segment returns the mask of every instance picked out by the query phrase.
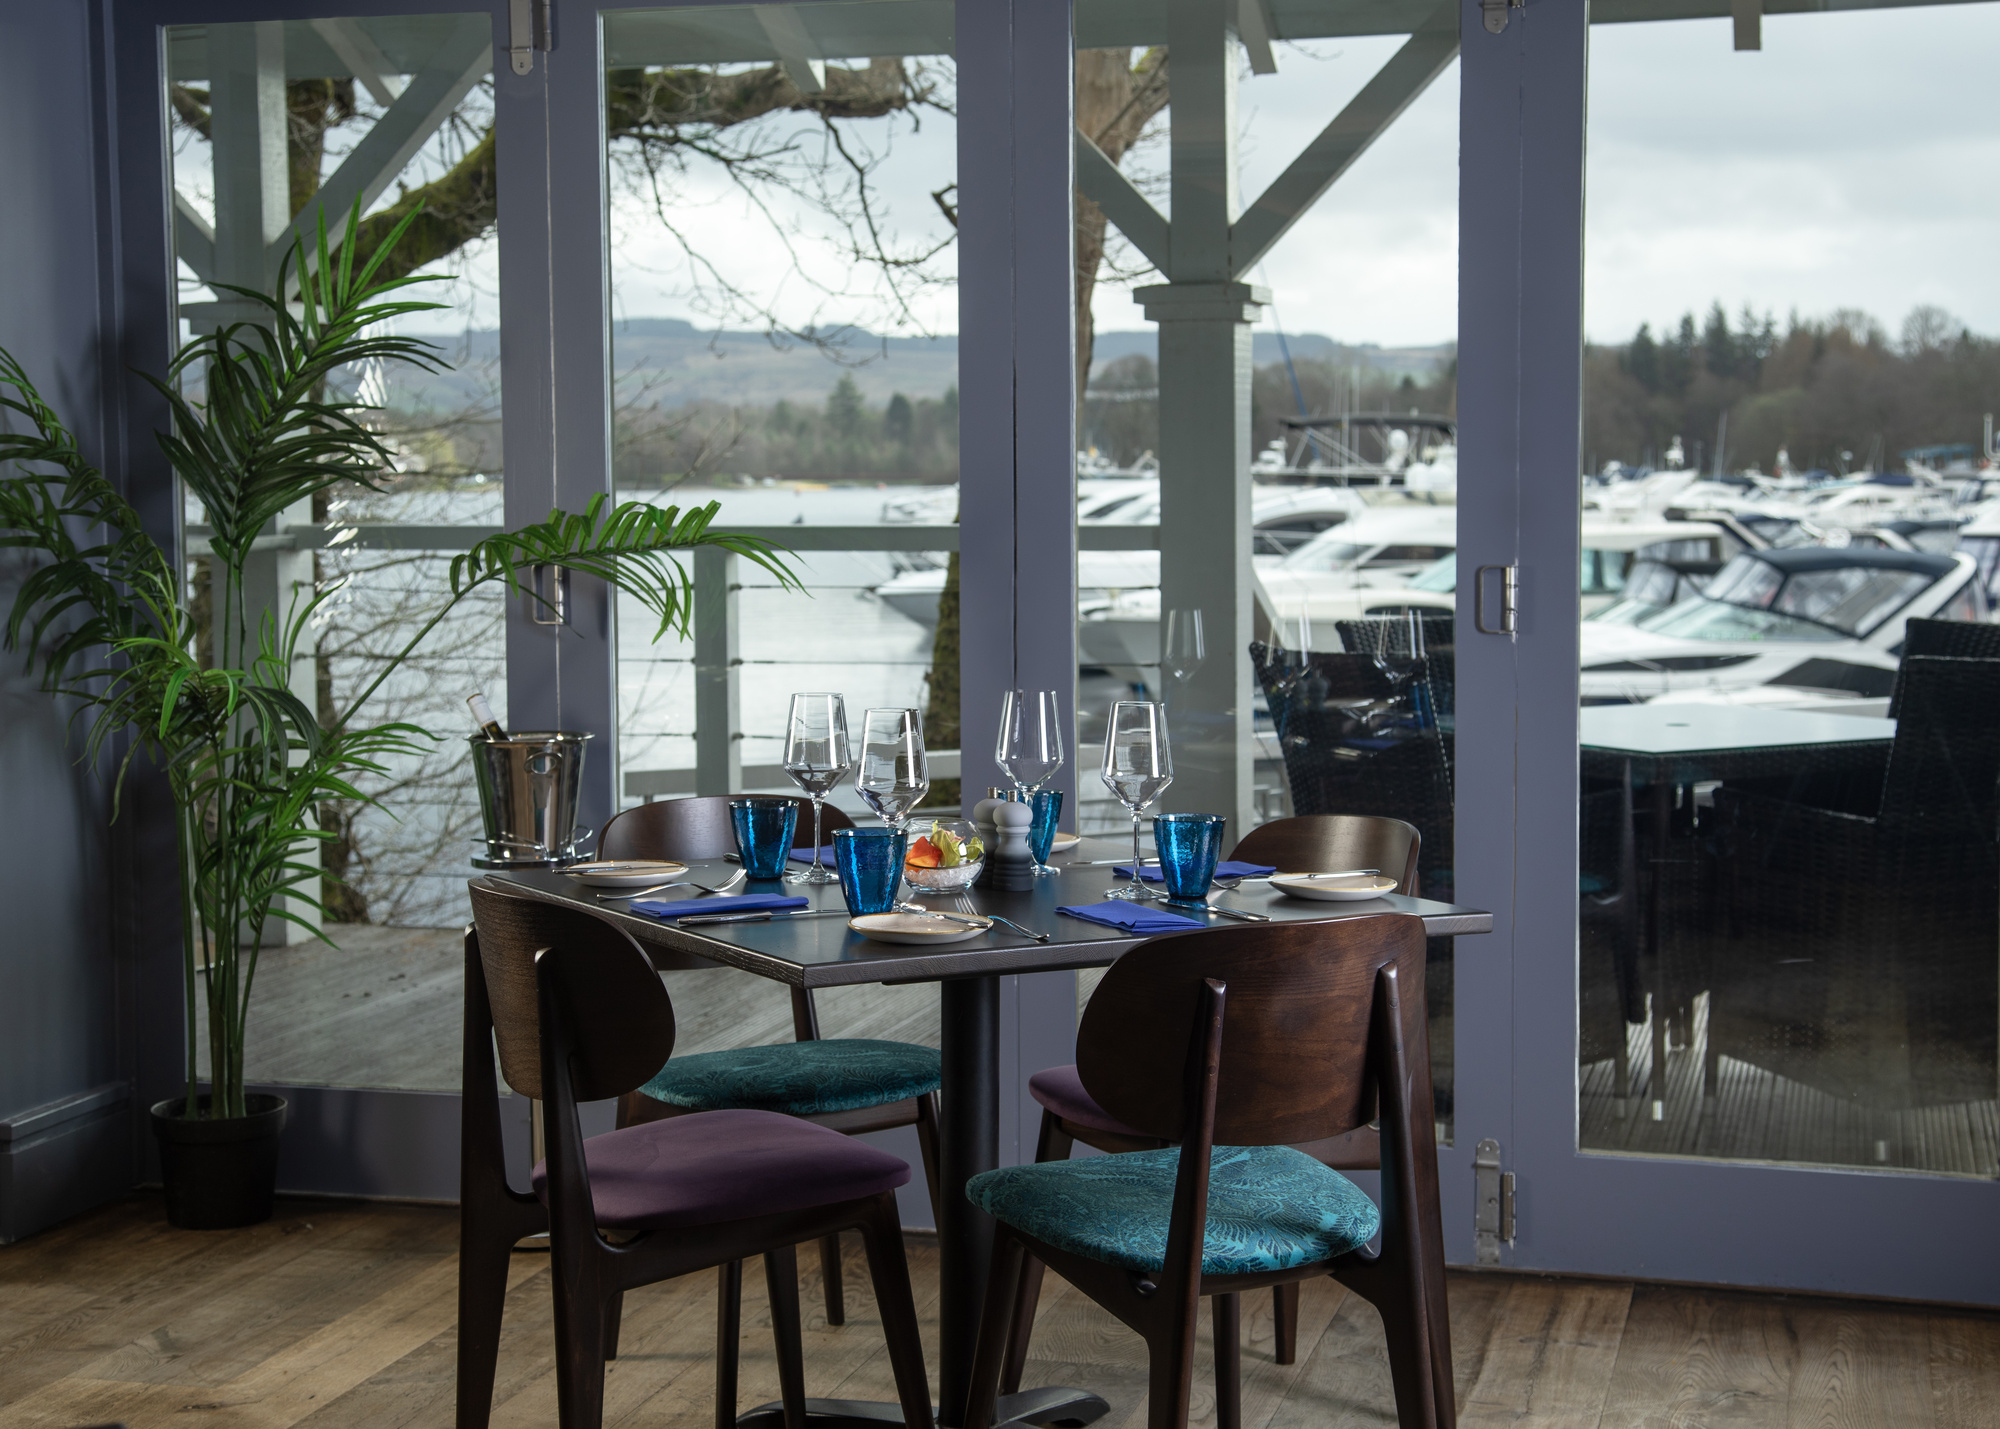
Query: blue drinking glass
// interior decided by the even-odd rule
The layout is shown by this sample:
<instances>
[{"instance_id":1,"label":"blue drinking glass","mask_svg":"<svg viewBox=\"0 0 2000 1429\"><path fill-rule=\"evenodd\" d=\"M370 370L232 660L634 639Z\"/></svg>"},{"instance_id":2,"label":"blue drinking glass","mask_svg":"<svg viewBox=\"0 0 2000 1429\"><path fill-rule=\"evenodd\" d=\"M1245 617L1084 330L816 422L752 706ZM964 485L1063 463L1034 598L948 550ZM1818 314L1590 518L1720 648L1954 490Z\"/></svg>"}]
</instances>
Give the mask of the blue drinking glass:
<instances>
[{"instance_id":1,"label":"blue drinking glass","mask_svg":"<svg viewBox=\"0 0 2000 1429\"><path fill-rule=\"evenodd\" d=\"M731 822L739 856L749 879L779 879L785 874L797 822L798 806L789 799L771 798L742 798L729 801Z\"/></svg>"},{"instance_id":2,"label":"blue drinking glass","mask_svg":"<svg viewBox=\"0 0 2000 1429\"><path fill-rule=\"evenodd\" d=\"M1170 814L1155 817L1153 824L1156 847L1160 860L1166 892L1170 900L1200 900L1206 896L1219 858L1226 820L1223 816L1203 814Z\"/></svg>"},{"instance_id":3,"label":"blue drinking glass","mask_svg":"<svg viewBox=\"0 0 2000 1429\"><path fill-rule=\"evenodd\" d=\"M1052 876L1061 872L1047 865L1063 804L1063 794L1061 790L1044 789L1036 792L1032 797L1029 833L1029 849L1034 860L1036 876Z\"/></svg>"},{"instance_id":4,"label":"blue drinking glass","mask_svg":"<svg viewBox=\"0 0 2000 1429\"><path fill-rule=\"evenodd\" d=\"M904 870L907 835L901 831L884 828L848 828L833 831L834 861L845 903L852 916L892 912Z\"/></svg>"}]
</instances>

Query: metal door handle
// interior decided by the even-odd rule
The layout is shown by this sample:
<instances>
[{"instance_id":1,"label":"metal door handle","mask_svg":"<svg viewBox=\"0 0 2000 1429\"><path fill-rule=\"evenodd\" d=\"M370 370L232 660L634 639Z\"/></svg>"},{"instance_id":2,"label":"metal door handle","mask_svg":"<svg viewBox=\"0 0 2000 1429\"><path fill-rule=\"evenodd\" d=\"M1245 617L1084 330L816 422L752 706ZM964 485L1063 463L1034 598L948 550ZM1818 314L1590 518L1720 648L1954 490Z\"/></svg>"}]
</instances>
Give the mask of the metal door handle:
<instances>
[{"instance_id":1,"label":"metal door handle","mask_svg":"<svg viewBox=\"0 0 2000 1429\"><path fill-rule=\"evenodd\" d=\"M1517 632L1517 608L1519 581L1519 566L1510 564L1504 565L1489 564L1478 567L1475 573L1474 589L1475 605L1475 629L1480 633L1513 637ZM1485 575L1493 570L1501 573L1501 600L1498 626L1489 627L1485 618Z\"/></svg>"}]
</instances>

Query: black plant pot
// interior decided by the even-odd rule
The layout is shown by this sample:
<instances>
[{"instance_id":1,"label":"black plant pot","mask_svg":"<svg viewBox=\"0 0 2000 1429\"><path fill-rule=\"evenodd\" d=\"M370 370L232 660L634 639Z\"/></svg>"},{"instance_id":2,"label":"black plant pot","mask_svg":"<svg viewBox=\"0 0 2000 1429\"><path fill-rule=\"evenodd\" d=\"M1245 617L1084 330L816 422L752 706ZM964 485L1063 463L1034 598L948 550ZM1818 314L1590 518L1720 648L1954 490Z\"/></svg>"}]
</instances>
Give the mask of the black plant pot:
<instances>
[{"instance_id":1,"label":"black plant pot","mask_svg":"<svg viewBox=\"0 0 2000 1429\"><path fill-rule=\"evenodd\" d=\"M274 1094L246 1094L247 1116L217 1120L187 1119L184 1096L156 1103L151 1109L152 1125L160 1147L168 1220L174 1227L199 1230L236 1228L267 1221L273 1213L280 1136L286 1121L288 1102ZM205 1110L210 1097L203 1095L199 1102Z\"/></svg>"}]
</instances>

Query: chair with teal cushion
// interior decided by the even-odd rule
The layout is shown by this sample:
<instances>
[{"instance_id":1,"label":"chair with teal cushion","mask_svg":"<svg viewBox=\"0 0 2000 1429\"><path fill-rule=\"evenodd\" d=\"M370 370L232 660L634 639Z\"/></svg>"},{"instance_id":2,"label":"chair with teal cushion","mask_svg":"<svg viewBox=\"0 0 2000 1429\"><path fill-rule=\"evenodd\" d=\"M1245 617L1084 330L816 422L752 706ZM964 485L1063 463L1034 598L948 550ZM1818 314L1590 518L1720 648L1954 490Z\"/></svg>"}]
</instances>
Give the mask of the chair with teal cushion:
<instances>
[{"instance_id":1,"label":"chair with teal cushion","mask_svg":"<svg viewBox=\"0 0 2000 1429\"><path fill-rule=\"evenodd\" d=\"M617 1124L622 1127L698 1112L751 1109L790 1114L852 1135L915 1125L933 1205L937 1204L937 1093L941 1080L939 1050L915 1044L871 1039L820 1039L816 1005L809 989L790 989L795 1041L674 1057L644 1086L620 1099ZM736 852L726 796L699 796L646 803L617 815L607 824L599 845L607 859L719 860ZM844 1298L838 1237L829 1237L820 1244L827 1317L835 1326L844 1322ZM826 832L853 825L830 804L823 809ZM796 800L808 821L810 801Z\"/></svg>"},{"instance_id":2,"label":"chair with teal cushion","mask_svg":"<svg viewBox=\"0 0 2000 1429\"><path fill-rule=\"evenodd\" d=\"M1300 815L1267 822L1248 833L1230 853L1231 860L1270 865L1285 873L1375 867L1398 879L1398 893L1416 894L1421 838L1418 829L1402 820L1372 815ZM1160 1147L1159 1139L1142 1136L1109 1115L1085 1092L1074 1065L1047 1068L1030 1077L1030 1094L1044 1109L1036 1157L1037 1162L1065 1160L1076 1142L1112 1153ZM1025 1364L1043 1269L1033 1257L1024 1257L1015 1328L1011 1335L1001 1383L1003 1395L1017 1391ZM1281 1365L1296 1361L1298 1285L1285 1283L1274 1288L1274 1360ZM1310 1148L1320 1160L1338 1169L1376 1169L1379 1165L1373 1132L1364 1130L1331 1145Z\"/></svg>"},{"instance_id":3,"label":"chair with teal cushion","mask_svg":"<svg viewBox=\"0 0 2000 1429\"><path fill-rule=\"evenodd\" d=\"M990 1429L1028 1256L1047 1265L1146 1339L1149 1354L1148 1429L1187 1429L1195 1328L1202 1296L1212 1297L1218 1425L1241 1425L1240 1294L1329 1275L1375 1305L1382 1316L1400 1424L1406 1429L1449 1429L1455 1422L1424 997L1425 931L1418 917L1386 914L1352 919L1219 928L1151 940L1114 962L1092 997L1078 1030L1079 1091L1111 1123L1159 1148L1001 1168L972 1178L964 1194L998 1223L964 1429ZM1376 1122L1383 1189L1381 1208L1322 1159L1296 1148L1339 1145L1365 1131Z\"/></svg>"}]
</instances>

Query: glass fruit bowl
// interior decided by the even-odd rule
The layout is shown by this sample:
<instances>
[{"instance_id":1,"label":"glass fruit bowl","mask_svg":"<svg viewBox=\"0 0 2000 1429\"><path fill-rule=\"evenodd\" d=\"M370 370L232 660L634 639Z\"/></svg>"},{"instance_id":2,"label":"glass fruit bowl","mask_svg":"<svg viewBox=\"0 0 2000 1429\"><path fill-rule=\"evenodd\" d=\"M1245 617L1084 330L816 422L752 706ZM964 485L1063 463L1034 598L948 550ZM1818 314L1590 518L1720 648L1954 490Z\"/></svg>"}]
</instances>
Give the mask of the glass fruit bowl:
<instances>
[{"instance_id":1,"label":"glass fruit bowl","mask_svg":"<svg viewBox=\"0 0 2000 1429\"><path fill-rule=\"evenodd\" d=\"M910 820L904 872L908 882L916 889L927 892L944 892L965 889L978 877L983 867L986 850L972 823L962 819L919 819Z\"/></svg>"}]
</instances>

